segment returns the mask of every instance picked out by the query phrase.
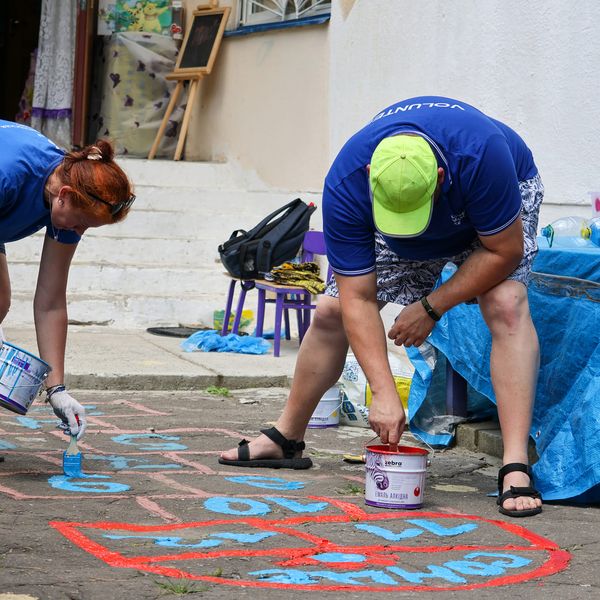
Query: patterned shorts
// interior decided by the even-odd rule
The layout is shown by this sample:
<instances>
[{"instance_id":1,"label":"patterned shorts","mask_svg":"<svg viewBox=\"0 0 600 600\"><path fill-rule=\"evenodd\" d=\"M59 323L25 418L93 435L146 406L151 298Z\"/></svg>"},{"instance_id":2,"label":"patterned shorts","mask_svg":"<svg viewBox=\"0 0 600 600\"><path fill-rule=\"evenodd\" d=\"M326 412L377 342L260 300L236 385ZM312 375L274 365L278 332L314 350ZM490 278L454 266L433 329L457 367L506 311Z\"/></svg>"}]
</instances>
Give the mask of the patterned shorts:
<instances>
[{"instance_id":1,"label":"patterned shorts","mask_svg":"<svg viewBox=\"0 0 600 600\"><path fill-rule=\"evenodd\" d=\"M417 301L431 292L445 265L452 262L459 267L475 249L482 246L477 238L469 248L454 256L423 261L403 259L389 249L383 238L377 233L375 240L377 284L377 298L382 301L399 304L405 306ZM536 239L540 206L543 199L544 188L539 174L534 177L519 184L522 201L521 215L524 233L524 255L519 265L507 278L527 285L533 261L538 251ZM339 296L334 274L328 283L325 294L334 297Z\"/></svg>"}]
</instances>

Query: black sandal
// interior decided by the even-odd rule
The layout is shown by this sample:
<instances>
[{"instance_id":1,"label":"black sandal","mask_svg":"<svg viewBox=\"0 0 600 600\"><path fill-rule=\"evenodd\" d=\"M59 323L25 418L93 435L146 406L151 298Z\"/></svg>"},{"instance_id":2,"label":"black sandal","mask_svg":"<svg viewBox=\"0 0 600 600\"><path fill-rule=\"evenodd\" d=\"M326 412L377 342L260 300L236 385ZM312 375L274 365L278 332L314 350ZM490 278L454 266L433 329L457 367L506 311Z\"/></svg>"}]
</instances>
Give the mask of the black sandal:
<instances>
[{"instance_id":1,"label":"black sandal","mask_svg":"<svg viewBox=\"0 0 600 600\"><path fill-rule=\"evenodd\" d=\"M498 475L498 496L497 503L499 507L499 513L513 517L524 517L536 515L542 512L542 507L538 507L533 509L519 510L508 510L503 508L504 501L509 498L528 497L542 499L540 493L533 487L533 476L529 465L518 463L509 463L500 469ZM502 493L504 477L508 474L516 471L525 473L529 476L531 484L529 487L517 487L511 486L506 492Z\"/></svg>"},{"instance_id":2,"label":"black sandal","mask_svg":"<svg viewBox=\"0 0 600 600\"><path fill-rule=\"evenodd\" d=\"M283 451L283 458L271 459L264 458L258 459L250 459L249 444L248 440L243 439L238 446L238 460L232 460L219 458L218 463L225 465L242 467L269 468L277 469L284 468L297 470L310 468L313 464L311 458L299 457L295 457L296 453L305 449L305 445L304 441L289 440L282 435L274 426L273 428L260 430L262 434L281 447Z\"/></svg>"}]
</instances>

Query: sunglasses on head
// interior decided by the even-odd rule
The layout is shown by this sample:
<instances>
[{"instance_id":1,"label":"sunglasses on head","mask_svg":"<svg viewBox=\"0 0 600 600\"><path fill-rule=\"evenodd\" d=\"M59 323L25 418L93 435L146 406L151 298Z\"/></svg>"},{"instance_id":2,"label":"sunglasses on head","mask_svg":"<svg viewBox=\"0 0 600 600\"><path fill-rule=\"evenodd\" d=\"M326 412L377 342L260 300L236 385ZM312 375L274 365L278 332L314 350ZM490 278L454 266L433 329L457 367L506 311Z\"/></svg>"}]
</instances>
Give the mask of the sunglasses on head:
<instances>
[{"instance_id":1,"label":"sunglasses on head","mask_svg":"<svg viewBox=\"0 0 600 600\"><path fill-rule=\"evenodd\" d=\"M115 203L111 203L99 197L92 193L88 192L87 191L87 195L93 199L110 207L110 212L111 216L115 216L124 209L128 209L132 205L136 198L135 194L131 194L127 200L121 201Z\"/></svg>"}]
</instances>

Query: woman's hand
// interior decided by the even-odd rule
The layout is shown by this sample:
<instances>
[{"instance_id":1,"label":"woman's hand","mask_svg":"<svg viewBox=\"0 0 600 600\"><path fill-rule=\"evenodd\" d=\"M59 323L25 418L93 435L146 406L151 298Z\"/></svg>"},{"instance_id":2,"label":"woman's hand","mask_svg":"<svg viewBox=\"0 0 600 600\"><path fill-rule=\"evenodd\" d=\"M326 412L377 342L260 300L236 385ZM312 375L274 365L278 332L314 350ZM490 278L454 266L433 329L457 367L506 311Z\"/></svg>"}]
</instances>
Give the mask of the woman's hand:
<instances>
[{"instance_id":1,"label":"woman's hand","mask_svg":"<svg viewBox=\"0 0 600 600\"><path fill-rule=\"evenodd\" d=\"M55 414L64 424L68 428L64 430L72 436L77 436L78 441L83 435L87 425L86 421L85 408L78 402L65 390L60 390L52 393L48 401L51 405Z\"/></svg>"}]
</instances>

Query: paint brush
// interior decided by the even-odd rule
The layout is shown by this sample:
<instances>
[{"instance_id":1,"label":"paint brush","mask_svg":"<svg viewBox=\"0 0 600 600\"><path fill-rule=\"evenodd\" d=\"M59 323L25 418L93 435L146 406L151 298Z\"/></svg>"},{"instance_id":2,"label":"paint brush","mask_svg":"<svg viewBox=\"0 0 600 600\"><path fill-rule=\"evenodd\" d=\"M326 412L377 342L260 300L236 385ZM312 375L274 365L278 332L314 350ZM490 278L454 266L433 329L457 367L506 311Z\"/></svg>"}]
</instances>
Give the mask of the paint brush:
<instances>
[{"instance_id":1,"label":"paint brush","mask_svg":"<svg viewBox=\"0 0 600 600\"><path fill-rule=\"evenodd\" d=\"M82 475L81 469L82 463L82 455L77 445L77 435L71 435L71 439L66 451L63 454L63 471L66 477L81 477Z\"/></svg>"}]
</instances>

